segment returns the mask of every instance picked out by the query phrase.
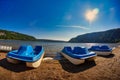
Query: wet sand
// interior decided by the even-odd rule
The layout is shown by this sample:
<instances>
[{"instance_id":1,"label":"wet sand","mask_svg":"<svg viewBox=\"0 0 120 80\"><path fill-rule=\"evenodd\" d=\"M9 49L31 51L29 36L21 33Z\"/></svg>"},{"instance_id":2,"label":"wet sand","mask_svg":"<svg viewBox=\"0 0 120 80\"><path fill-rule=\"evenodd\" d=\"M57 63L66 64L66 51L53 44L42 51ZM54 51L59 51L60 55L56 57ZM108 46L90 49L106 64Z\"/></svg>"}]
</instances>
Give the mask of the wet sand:
<instances>
[{"instance_id":1,"label":"wet sand","mask_svg":"<svg viewBox=\"0 0 120 80\"><path fill-rule=\"evenodd\" d=\"M113 54L110 55L106 57L100 56L99 56L94 60L96 61L88 62L86 61L85 63L80 65L76 66L72 64L67 60L64 58L61 60L46 60L42 61L41 66L36 69L34 69L26 67L25 63L17 64L18 65L14 64L8 63L5 57L6 55L6 53L5 52L1 52L0 55L0 80L33 80L120 80L120 47L119 47L114 50L113 49Z\"/></svg>"}]
</instances>

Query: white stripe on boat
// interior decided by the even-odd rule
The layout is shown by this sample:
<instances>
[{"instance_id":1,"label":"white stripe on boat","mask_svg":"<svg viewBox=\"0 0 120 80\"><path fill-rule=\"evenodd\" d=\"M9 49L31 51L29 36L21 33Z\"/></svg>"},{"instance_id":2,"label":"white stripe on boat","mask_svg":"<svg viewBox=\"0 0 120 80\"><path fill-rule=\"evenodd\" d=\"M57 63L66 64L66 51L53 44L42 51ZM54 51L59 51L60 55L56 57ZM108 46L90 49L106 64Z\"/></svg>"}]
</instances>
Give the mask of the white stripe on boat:
<instances>
[{"instance_id":1,"label":"white stripe on boat","mask_svg":"<svg viewBox=\"0 0 120 80\"><path fill-rule=\"evenodd\" d=\"M112 52L111 51L107 52L98 51L94 51L97 55L106 56L111 54Z\"/></svg>"}]
</instances>

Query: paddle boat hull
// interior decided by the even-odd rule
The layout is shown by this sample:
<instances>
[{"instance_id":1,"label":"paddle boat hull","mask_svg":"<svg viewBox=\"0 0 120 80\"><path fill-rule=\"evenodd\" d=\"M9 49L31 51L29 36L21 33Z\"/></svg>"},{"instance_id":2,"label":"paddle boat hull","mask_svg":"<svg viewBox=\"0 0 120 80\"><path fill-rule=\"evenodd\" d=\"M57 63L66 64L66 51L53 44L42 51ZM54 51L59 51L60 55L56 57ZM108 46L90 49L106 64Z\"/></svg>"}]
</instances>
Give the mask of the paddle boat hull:
<instances>
[{"instance_id":1,"label":"paddle boat hull","mask_svg":"<svg viewBox=\"0 0 120 80\"><path fill-rule=\"evenodd\" d=\"M0 51L4 51L7 52L12 50L12 46L6 46L0 45Z\"/></svg>"},{"instance_id":2,"label":"paddle boat hull","mask_svg":"<svg viewBox=\"0 0 120 80\"><path fill-rule=\"evenodd\" d=\"M72 64L77 65L84 63L86 61L83 59L79 59L73 58L69 56L62 52L61 53L62 55L72 63Z\"/></svg>"},{"instance_id":3,"label":"paddle boat hull","mask_svg":"<svg viewBox=\"0 0 120 80\"><path fill-rule=\"evenodd\" d=\"M43 53L41 57L39 57L41 58L34 62L26 62L27 67L31 67L35 68L39 67L43 59L44 53Z\"/></svg>"},{"instance_id":4,"label":"paddle boat hull","mask_svg":"<svg viewBox=\"0 0 120 80\"><path fill-rule=\"evenodd\" d=\"M86 59L91 61L92 59L93 61L95 56L96 58L96 54L93 52L87 52L87 51L84 53L85 50L88 50L85 48L84 47L83 52L81 50L82 50L82 48L78 47L75 47L73 51L72 52L71 47L64 47L64 48L61 52L62 55L72 63L72 64L77 65L84 63ZM76 48L77 50L76 52L75 50ZM78 51L79 49L81 52ZM79 53L76 53L77 52Z\"/></svg>"},{"instance_id":5,"label":"paddle boat hull","mask_svg":"<svg viewBox=\"0 0 120 80\"><path fill-rule=\"evenodd\" d=\"M11 63L16 64L20 63L22 61L19 60L8 57L7 56L7 61Z\"/></svg>"},{"instance_id":6,"label":"paddle boat hull","mask_svg":"<svg viewBox=\"0 0 120 80\"><path fill-rule=\"evenodd\" d=\"M36 46L34 50L33 50L32 46L22 46L18 49L20 50L16 50L12 51L7 54L7 58L8 62L16 64L21 62L22 61L26 62L26 64L29 68L30 67L36 68L40 66L42 59L44 55L44 50L42 46Z\"/></svg>"},{"instance_id":7,"label":"paddle boat hull","mask_svg":"<svg viewBox=\"0 0 120 80\"><path fill-rule=\"evenodd\" d=\"M113 49L112 49L105 45L101 46L102 47L98 46L93 46L87 50L92 51L93 51L99 56L107 56L111 54L112 54L112 50L115 50Z\"/></svg>"}]
</instances>

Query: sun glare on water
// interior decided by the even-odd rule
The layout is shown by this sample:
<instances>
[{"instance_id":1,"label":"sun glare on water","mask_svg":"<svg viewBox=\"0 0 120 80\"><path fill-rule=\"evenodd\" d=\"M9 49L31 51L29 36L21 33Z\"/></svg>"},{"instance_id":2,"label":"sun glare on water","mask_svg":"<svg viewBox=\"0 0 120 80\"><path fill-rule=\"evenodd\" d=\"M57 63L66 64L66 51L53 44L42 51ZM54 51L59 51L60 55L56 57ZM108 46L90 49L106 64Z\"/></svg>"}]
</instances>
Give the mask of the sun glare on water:
<instances>
[{"instance_id":1,"label":"sun glare on water","mask_svg":"<svg viewBox=\"0 0 120 80\"><path fill-rule=\"evenodd\" d=\"M85 14L85 17L90 23L96 19L98 12L99 14L99 10L100 9L96 8L92 10L88 10Z\"/></svg>"}]
</instances>

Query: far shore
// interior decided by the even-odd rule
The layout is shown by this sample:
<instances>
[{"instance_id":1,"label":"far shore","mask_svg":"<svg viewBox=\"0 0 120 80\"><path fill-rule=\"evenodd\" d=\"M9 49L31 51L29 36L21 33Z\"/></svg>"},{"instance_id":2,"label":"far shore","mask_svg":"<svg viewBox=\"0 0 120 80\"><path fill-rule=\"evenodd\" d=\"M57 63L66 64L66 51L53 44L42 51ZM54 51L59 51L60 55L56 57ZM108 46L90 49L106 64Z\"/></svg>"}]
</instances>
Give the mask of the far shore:
<instances>
[{"instance_id":1,"label":"far shore","mask_svg":"<svg viewBox=\"0 0 120 80\"><path fill-rule=\"evenodd\" d=\"M54 60L53 58L49 57L44 57L44 58L40 66L36 69L26 67L25 63L17 64L12 64L8 62L7 63L6 56L7 52L0 52L0 80L33 80L120 80L120 47L118 47L114 49L111 55L105 57L101 56L96 56L98 57L94 60L96 61L88 62L88 61L83 64L76 66L72 64L67 60L64 58L63 58L60 60Z\"/></svg>"}]
</instances>

